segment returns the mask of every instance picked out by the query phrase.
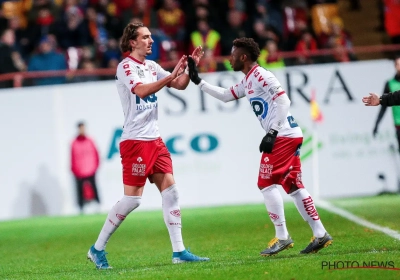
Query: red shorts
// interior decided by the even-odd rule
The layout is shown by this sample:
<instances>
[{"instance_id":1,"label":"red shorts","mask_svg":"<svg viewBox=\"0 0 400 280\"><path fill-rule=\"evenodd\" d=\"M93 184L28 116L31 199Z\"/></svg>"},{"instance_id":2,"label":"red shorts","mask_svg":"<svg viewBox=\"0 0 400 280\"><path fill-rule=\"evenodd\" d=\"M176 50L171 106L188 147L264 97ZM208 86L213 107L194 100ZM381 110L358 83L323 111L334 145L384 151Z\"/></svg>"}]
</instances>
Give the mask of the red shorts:
<instances>
[{"instance_id":1,"label":"red shorts","mask_svg":"<svg viewBox=\"0 0 400 280\"><path fill-rule=\"evenodd\" d=\"M258 187L261 189L276 184L282 185L283 188L288 194L292 184L299 188L304 188L301 177L300 149L303 139L302 137L297 138L277 137L273 148L273 152L269 154L265 153L262 154L258 179Z\"/></svg>"},{"instance_id":2,"label":"red shorts","mask_svg":"<svg viewBox=\"0 0 400 280\"><path fill-rule=\"evenodd\" d=\"M172 162L170 154L167 148L161 138L149 141L135 140L125 140L120 143L120 149L121 161L123 168L123 183L126 185L139 187L144 186L148 177L155 173L173 173Z\"/></svg>"}]
</instances>

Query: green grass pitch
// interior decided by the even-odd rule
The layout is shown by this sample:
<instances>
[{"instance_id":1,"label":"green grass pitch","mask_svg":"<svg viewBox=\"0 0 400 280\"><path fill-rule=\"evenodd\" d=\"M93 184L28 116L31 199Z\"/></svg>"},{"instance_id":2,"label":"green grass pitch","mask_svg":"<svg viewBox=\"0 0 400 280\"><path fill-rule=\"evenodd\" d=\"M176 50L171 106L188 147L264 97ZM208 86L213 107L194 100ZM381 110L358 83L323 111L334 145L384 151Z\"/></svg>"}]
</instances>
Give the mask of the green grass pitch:
<instances>
[{"instance_id":1,"label":"green grass pitch","mask_svg":"<svg viewBox=\"0 0 400 280\"><path fill-rule=\"evenodd\" d=\"M288 201L285 205L287 225L295 244L294 248L271 257L260 257L259 252L263 250L274 235L274 228L268 217L264 204L190 209L182 208L184 244L196 254L209 257L211 261L204 263L189 263L173 265L171 261L171 247L167 230L164 223L161 211L138 211L131 214L112 237L106 249L109 262L115 269L101 272L96 270L93 263L86 260L86 253L95 240L104 222L106 214L64 217L43 217L12 221L0 222L0 279L194 279L379 279L400 279L400 241L379 232L368 229L321 209L319 213L325 226L334 239L333 245L313 255L300 255L299 251L309 244L312 233L309 227L302 219L292 203ZM373 222L399 231L400 196L388 196L332 201L337 205ZM358 262L362 266L369 265L392 266L399 269L368 268L356 269L328 269L326 263L342 265L340 263Z\"/></svg>"}]
</instances>

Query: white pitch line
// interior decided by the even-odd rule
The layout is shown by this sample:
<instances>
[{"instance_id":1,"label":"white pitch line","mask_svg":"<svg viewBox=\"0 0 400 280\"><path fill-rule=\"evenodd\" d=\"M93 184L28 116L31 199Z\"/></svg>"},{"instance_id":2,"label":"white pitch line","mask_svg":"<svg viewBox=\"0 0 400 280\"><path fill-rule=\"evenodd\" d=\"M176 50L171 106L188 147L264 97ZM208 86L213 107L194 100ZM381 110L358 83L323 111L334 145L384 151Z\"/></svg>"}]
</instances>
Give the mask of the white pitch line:
<instances>
[{"instance_id":1,"label":"white pitch line","mask_svg":"<svg viewBox=\"0 0 400 280\"><path fill-rule=\"evenodd\" d=\"M321 207L328 211L341 216L360 225L364 226L368 228L376 230L384 233L396 239L400 240L400 233L396 231L389 228L380 226L363 219L343 209L337 207L326 201L317 201L316 204Z\"/></svg>"}]
</instances>

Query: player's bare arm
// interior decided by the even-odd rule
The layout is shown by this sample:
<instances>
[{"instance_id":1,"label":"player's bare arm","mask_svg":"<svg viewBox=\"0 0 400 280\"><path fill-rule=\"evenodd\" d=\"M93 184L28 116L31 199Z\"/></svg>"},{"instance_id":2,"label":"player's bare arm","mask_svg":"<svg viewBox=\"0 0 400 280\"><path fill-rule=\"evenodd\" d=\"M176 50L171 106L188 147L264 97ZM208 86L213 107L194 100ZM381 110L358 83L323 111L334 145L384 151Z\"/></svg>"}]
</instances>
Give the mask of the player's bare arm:
<instances>
[{"instance_id":1,"label":"player's bare arm","mask_svg":"<svg viewBox=\"0 0 400 280\"><path fill-rule=\"evenodd\" d=\"M182 65L186 63L187 58L186 56L182 56L180 60L178 62L173 71L170 75L155 82L146 84L140 84L135 87L135 94L142 99L152 94L157 92L165 86L169 84L179 75L184 71L184 67Z\"/></svg>"},{"instance_id":2,"label":"player's bare arm","mask_svg":"<svg viewBox=\"0 0 400 280\"><path fill-rule=\"evenodd\" d=\"M380 103L379 97L378 95L374 93L370 93L369 96L366 96L362 98L362 102L366 105L364 106L378 106Z\"/></svg>"},{"instance_id":3,"label":"player's bare arm","mask_svg":"<svg viewBox=\"0 0 400 280\"><path fill-rule=\"evenodd\" d=\"M188 76L189 73L187 69L187 60L186 62L182 64L183 69L185 70L183 74L178 76L177 78L172 81L170 86L177 89L182 90L186 89L190 81L189 74ZM195 62L197 66L204 53L202 46L198 46L192 53L191 56Z\"/></svg>"},{"instance_id":4,"label":"player's bare arm","mask_svg":"<svg viewBox=\"0 0 400 280\"><path fill-rule=\"evenodd\" d=\"M235 98L231 92L231 90L216 86L210 84L201 79L198 75L198 72L195 60L190 56L188 59L189 76L192 82L199 86L201 90L218 99L226 103L227 102L235 100Z\"/></svg>"}]
</instances>

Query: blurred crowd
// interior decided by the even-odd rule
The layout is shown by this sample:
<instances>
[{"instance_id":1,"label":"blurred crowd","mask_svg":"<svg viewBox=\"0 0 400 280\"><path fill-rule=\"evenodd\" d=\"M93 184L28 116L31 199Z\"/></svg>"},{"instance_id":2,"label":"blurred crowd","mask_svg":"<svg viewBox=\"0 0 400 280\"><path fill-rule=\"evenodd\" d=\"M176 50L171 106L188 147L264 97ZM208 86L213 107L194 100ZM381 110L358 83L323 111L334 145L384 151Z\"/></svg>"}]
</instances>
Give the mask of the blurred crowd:
<instances>
[{"instance_id":1,"label":"blurred crowd","mask_svg":"<svg viewBox=\"0 0 400 280\"><path fill-rule=\"evenodd\" d=\"M89 71L99 68L115 68L124 55L119 48L119 41L125 26L131 22L140 21L150 28L154 42L152 55L147 58L163 63L175 60L183 54L189 54L198 44L205 48L205 58L199 70L206 72L229 70L230 66L227 60L218 61L212 58L230 55L233 39L244 36L252 37L258 42L261 52L259 64L267 68L283 67L290 65L331 62L342 62L356 60L355 56L345 50L352 47L351 35L347 31L339 14L337 0L13 0L0 0L1 5L0 18L0 74L22 71L67 70L85 69ZM100 79L97 75L76 77L72 76L35 79L30 84L38 85L71 82L77 82ZM333 49L333 54L321 57L308 56L308 50ZM290 58L284 58L279 55L283 51L298 51L298 56ZM359 1L350 1L352 9L360 8ZM12 86L12 81L0 83L0 87Z\"/></svg>"}]
</instances>

